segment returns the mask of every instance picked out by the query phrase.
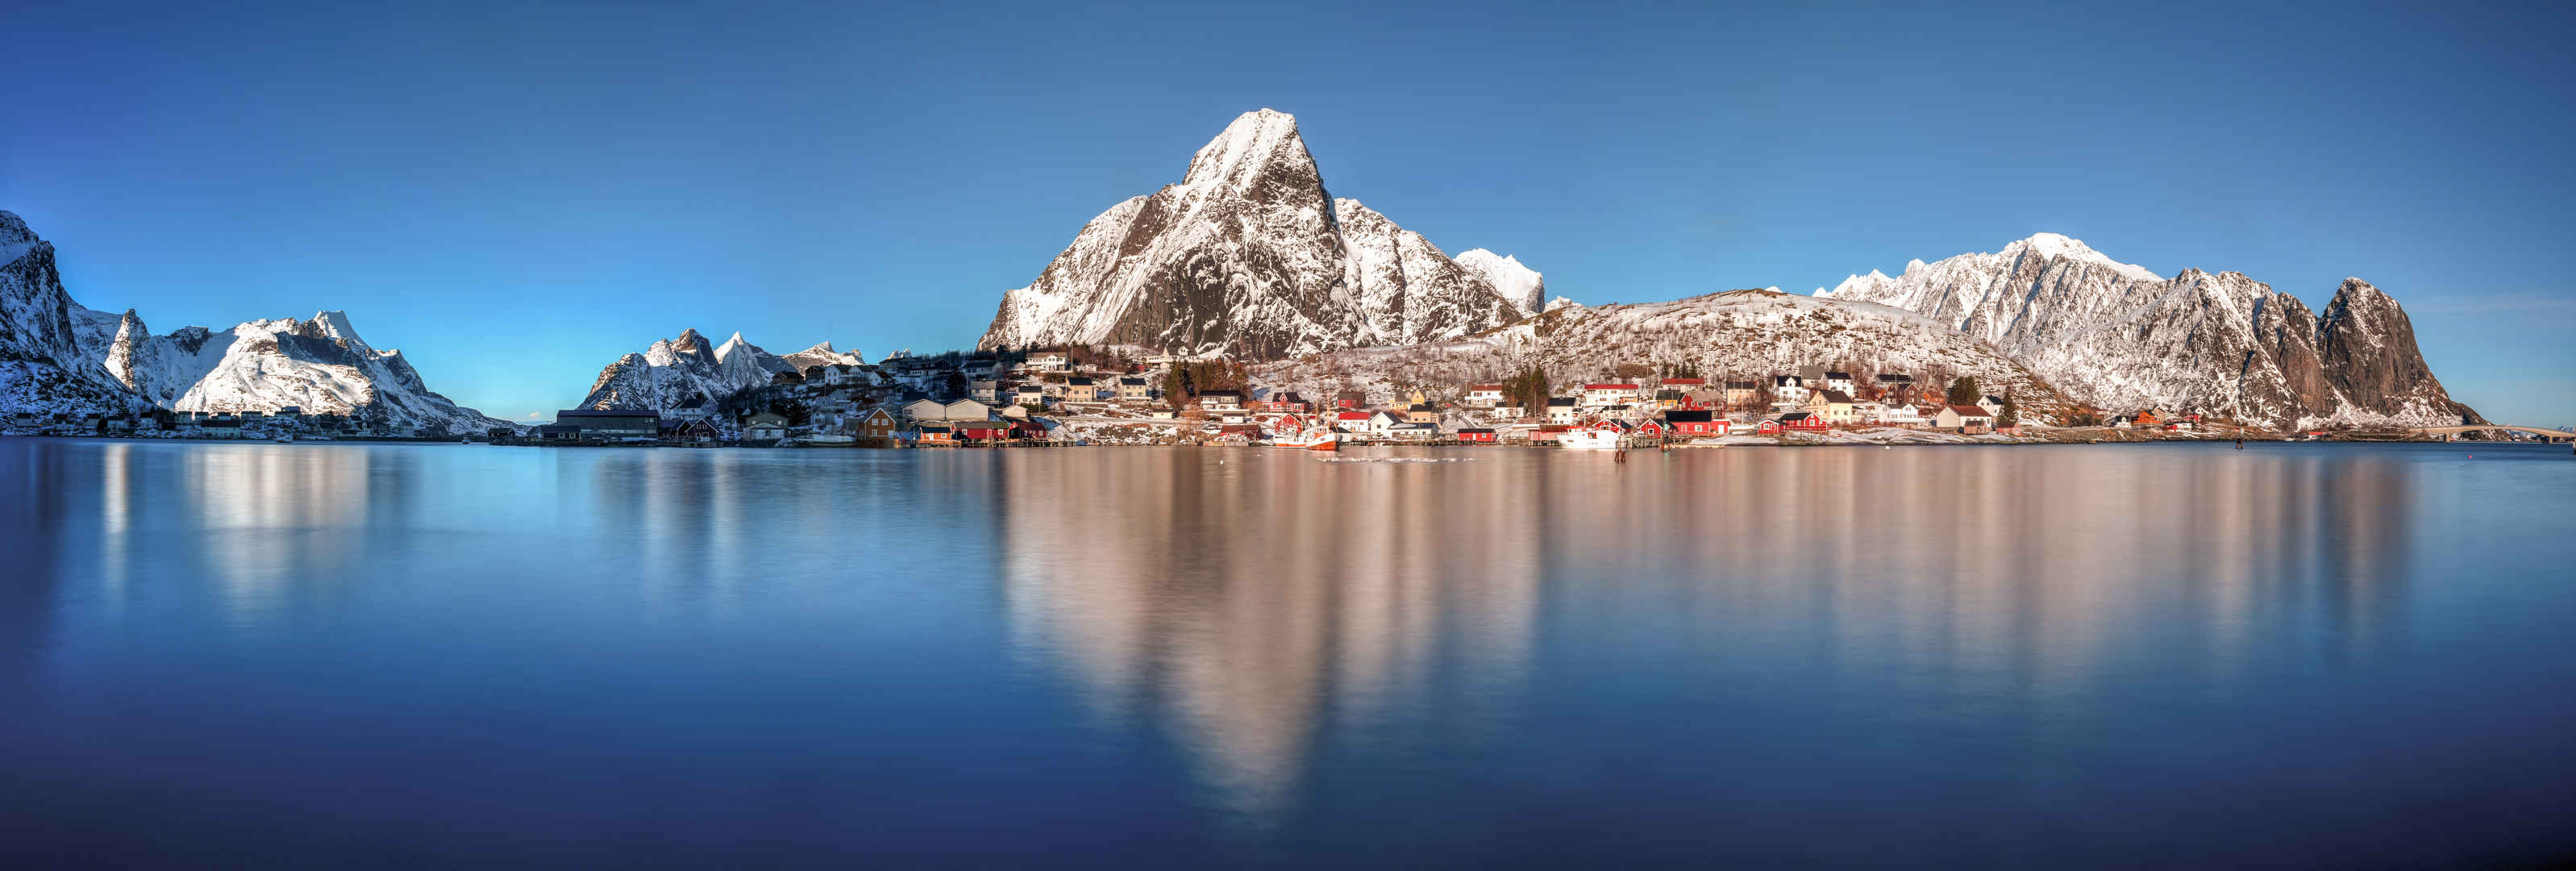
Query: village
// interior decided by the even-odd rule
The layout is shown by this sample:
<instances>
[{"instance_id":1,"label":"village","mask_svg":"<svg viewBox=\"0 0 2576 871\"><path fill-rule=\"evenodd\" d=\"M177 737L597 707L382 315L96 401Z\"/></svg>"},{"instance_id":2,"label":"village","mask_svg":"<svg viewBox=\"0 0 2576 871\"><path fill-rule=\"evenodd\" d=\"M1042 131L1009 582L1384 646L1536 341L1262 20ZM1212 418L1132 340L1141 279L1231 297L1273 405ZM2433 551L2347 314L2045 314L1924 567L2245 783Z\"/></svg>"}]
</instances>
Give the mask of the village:
<instances>
[{"instance_id":1,"label":"village","mask_svg":"<svg viewBox=\"0 0 2576 871\"><path fill-rule=\"evenodd\" d=\"M1614 378L1547 385L1526 377L1505 383L1334 389L1328 395L1257 384L1249 369L1232 361L1075 348L895 356L875 364L810 366L715 401L695 400L661 410L567 409L553 422L500 440L534 444L909 448L1166 444L1217 445L1310 445L1322 437L1340 444L1557 446L1581 439L1620 446L1718 446L1734 443L1828 443L1853 434L1931 442L2012 441L2038 428L2021 420L2012 396L1980 392L1972 378L1931 379L1887 372L1863 377L1821 366L1749 380L1717 380L1679 375ZM2201 425L2196 415L2143 412L2115 418L2102 429L2192 435Z\"/></svg>"}]
</instances>

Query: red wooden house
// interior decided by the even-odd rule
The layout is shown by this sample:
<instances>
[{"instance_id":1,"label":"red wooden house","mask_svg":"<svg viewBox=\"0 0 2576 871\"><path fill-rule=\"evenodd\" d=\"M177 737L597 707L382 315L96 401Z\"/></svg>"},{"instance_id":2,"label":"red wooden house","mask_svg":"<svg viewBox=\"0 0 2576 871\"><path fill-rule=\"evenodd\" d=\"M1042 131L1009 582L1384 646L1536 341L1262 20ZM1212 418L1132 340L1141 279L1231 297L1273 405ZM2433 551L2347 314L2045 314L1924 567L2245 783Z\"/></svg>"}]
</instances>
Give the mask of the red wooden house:
<instances>
[{"instance_id":1,"label":"red wooden house","mask_svg":"<svg viewBox=\"0 0 2576 871\"><path fill-rule=\"evenodd\" d=\"M987 442L1000 440L1007 434L1008 428L1004 423L996 421L973 421L956 423L953 431L959 440L971 442Z\"/></svg>"},{"instance_id":2,"label":"red wooden house","mask_svg":"<svg viewBox=\"0 0 2576 871\"><path fill-rule=\"evenodd\" d=\"M1823 432L1830 426L1822 415L1809 412L1796 412L1782 415L1778 420L1780 428L1795 432Z\"/></svg>"},{"instance_id":3,"label":"red wooden house","mask_svg":"<svg viewBox=\"0 0 2576 871\"><path fill-rule=\"evenodd\" d=\"M1489 428L1464 428L1456 431L1456 437L1459 442L1473 444L1490 444L1496 441L1496 431Z\"/></svg>"},{"instance_id":4,"label":"red wooden house","mask_svg":"<svg viewBox=\"0 0 2576 871\"><path fill-rule=\"evenodd\" d=\"M1727 435L1731 430L1731 422L1709 410L1677 410L1665 412L1665 424L1672 435L1689 437Z\"/></svg>"}]
</instances>

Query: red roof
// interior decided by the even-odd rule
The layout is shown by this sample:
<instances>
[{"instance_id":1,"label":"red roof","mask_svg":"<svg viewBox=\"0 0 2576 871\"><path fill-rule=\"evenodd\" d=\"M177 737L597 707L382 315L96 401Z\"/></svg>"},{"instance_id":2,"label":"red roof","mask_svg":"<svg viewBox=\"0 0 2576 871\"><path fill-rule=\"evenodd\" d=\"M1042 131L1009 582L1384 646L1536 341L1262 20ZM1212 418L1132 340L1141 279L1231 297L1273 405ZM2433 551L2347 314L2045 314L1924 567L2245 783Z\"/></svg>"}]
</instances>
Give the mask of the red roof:
<instances>
[{"instance_id":1,"label":"red roof","mask_svg":"<svg viewBox=\"0 0 2576 871\"><path fill-rule=\"evenodd\" d=\"M1631 383L1602 383L1598 384L1586 384L1584 390L1628 390L1632 391L1638 389L1638 385Z\"/></svg>"},{"instance_id":2,"label":"red roof","mask_svg":"<svg viewBox=\"0 0 2576 871\"><path fill-rule=\"evenodd\" d=\"M1499 392L1503 389L1501 385L1481 384L1479 385L1472 385L1469 389L1471 392L1476 391L1486 391Z\"/></svg>"},{"instance_id":3,"label":"red roof","mask_svg":"<svg viewBox=\"0 0 2576 871\"><path fill-rule=\"evenodd\" d=\"M1337 414L1337 419L1347 421L1365 421L1371 417L1370 412L1354 411L1342 411Z\"/></svg>"},{"instance_id":4,"label":"red roof","mask_svg":"<svg viewBox=\"0 0 2576 871\"><path fill-rule=\"evenodd\" d=\"M1977 406L1971 405L1949 405L1950 410L1964 417L1992 417L1989 413Z\"/></svg>"}]
</instances>

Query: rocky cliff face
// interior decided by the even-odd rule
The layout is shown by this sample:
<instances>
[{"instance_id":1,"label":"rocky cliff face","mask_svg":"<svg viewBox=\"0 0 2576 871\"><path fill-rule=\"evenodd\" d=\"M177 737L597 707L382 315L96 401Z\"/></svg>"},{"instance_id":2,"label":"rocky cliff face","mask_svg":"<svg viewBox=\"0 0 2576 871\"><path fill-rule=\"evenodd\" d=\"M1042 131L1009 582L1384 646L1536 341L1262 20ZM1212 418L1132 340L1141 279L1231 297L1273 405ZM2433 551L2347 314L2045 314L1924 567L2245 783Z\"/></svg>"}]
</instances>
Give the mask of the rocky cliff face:
<instances>
[{"instance_id":1,"label":"rocky cliff face","mask_svg":"<svg viewBox=\"0 0 2576 871\"><path fill-rule=\"evenodd\" d=\"M2336 423L2430 425L2480 420L2473 410L2450 399L2420 358L2407 319L2394 301L2358 279L2347 280L2324 315L2314 314L2295 297L2238 273L2186 270L2169 279L2137 266L2120 263L2073 239L2042 233L1989 254L1964 254L1934 263L1913 261L1900 276L1856 275L1818 296L1891 305L1917 312L1998 347L2079 401L2117 411L2152 407L2206 413L2283 427Z\"/></svg>"},{"instance_id":2,"label":"rocky cliff face","mask_svg":"<svg viewBox=\"0 0 2576 871\"><path fill-rule=\"evenodd\" d=\"M133 309L116 316L79 306L61 287L51 245L37 238L17 215L0 210L0 410L47 413L125 410L155 406L182 411L268 412L292 405L310 413L341 413L395 430L437 424L464 431L507 425L430 391L398 350L376 350L359 337L343 312L322 312L310 320L256 320L220 332L193 326L155 337Z\"/></svg>"},{"instance_id":3,"label":"rocky cliff face","mask_svg":"<svg viewBox=\"0 0 2576 871\"><path fill-rule=\"evenodd\" d=\"M712 345L695 329L687 329L674 338L656 341L642 354L628 354L603 369L579 407L593 409L666 410L700 404L710 405L739 390L769 384L776 374L824 364L861 364L859 354L834 351L828 342L783 357L746 342L738 332L720 346Z\"/></svg>"},{"instance_id":4,"label":"rocky cliff face","mask_svg":"<svg viewBox=\"0 0 2576 871\"><path fill-rule=\"evenodd\" d=\"M1182 183L1118 204L1091 221L1030 286L1007 291L980 347L1089 343L1135 344L1188 353L1229 352L1258 357L1276 357L1352 346L1405 344L1453 337L1509 323L1527 313L1483 276L1453 261L1427 240L1353 200L1330 198L1291 116L1267 109L1245 114L1195 155Z\"/></svg>"}]
</instances>

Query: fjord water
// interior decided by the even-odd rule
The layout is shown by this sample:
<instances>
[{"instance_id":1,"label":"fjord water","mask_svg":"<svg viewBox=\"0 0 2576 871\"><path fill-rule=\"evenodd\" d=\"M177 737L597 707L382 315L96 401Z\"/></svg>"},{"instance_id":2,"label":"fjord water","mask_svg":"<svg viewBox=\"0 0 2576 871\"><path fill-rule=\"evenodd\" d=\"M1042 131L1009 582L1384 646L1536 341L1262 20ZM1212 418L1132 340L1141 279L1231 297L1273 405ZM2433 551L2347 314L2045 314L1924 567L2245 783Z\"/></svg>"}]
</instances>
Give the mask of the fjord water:
<instances>
[{"instance_id":1,"label":"fjord water","mask_svg":"<svg viewBox=\"0 0 2576 871\"><path fill-rule=\"evenodd\" d=\"M1732 449L1632 456L1505 449L1354 450L1337 462L1275 450L776 451L230 444L0 439L0 855L62 863L457 863L957 865L1168 864L2396 864L2554 857L2576 846L2576 462L2563 446L2325 445Z\"/></svg>"}]
</instances>

